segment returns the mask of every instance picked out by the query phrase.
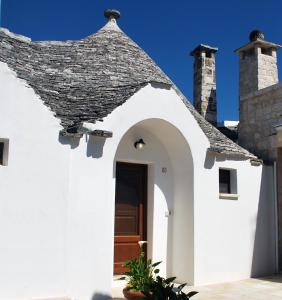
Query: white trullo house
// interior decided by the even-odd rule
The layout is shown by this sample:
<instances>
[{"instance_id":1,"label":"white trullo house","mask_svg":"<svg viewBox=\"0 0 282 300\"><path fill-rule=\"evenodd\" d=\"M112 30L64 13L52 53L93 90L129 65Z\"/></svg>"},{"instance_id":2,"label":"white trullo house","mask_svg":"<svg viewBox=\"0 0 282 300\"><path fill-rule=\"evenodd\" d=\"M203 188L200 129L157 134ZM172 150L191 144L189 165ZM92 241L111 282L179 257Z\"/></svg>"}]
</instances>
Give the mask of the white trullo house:
<instances>
[{"instance_id":1,"label":"white trullo house","mask_svg":"<svg viewBox=\"0 0 282 300\"><path fill-rule=\"evenodd\" d=\"M216 122L214 115L216 110L214 64L215 49L201 44L192 53L195 58L195 88L196 110L162 71L117 25L118 11L106 11L108 23L96 33L80 41L50 42L34 42L25 37L13 34L4 28L0 30L0 228L0 299L7 300L63 298L81 300L92 300L110 294L114 275L122 272L124 261L139 254L138 240L148 240L146 252L154 261L162 261L161 271L164 276L176 275L179 281L197 285L234 280L274 273L277 269L278 253L276 195L274 156L265 165L255 145L244 143L250 152L229 139L214 126ZM279 83L270 81L271 88L257 84L250 76L260 70L261 57L265 56L263 74L267 71L267 62L275 69L277 45L267 42L259 35L246 46L238 50L242 61L241 71L249 72L244 80L249 82L249 90L257 107L262 93L282 92ZM275 130L271 137L274 146L278 135ZM250 138L257 138L258 134L249 130ZM251 117L240 123L243 129ZM242 108L242 112L245 117L248 109ZM248 127L259 130L260 125L253 126ZM281 102L276 96L279 105L281 114Z\"/></svg>"}]
</instances>

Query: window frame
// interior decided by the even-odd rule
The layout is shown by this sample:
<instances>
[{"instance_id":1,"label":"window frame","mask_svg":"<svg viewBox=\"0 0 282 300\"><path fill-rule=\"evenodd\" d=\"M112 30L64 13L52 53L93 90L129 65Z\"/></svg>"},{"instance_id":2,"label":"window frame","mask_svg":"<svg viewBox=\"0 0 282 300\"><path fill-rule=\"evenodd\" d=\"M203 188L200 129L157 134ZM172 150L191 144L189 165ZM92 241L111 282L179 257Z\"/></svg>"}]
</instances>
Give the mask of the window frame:
<instances>
[{"instance_id":1,"label":"window frame","mask_svg":"<svg viewBox=\"0 0 282 300\"><path fill-rule=\"evenodd\" d=\"M237 171L236 169L221 167L219 167L218 172L218 181L219 197L220 199L224 199L237 200L239 196L238 195L237 176ZM221 180L222 178L220 174L222 172L228 172L228 174L230 175L226 176L229 182L222 182ZM228 185L227 190L222 190L221 187L221 183L226 184Z\"/></svg>"},{"instance_id":2,"label":"window frame","mask_svg":"<svg viewBox=\"0 0 282 300\"><path fill-rule=\"evenodd\" d=\"M6 166L8 165L8 161L9 145L9 139L5 138L0 138L0 144L3 146L0 146L0 148L2 148L0 152L0 167Z\"/></svg>"}]
</instances>

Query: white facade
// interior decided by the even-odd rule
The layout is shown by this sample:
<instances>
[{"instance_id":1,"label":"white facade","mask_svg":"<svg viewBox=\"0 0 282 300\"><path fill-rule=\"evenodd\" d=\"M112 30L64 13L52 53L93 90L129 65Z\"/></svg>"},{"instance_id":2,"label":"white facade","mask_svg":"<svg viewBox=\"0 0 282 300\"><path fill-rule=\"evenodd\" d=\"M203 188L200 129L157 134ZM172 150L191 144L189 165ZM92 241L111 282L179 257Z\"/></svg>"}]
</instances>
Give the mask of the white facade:
<instances>
[{"instance_id":1,"label":"white facade","mask_svg":"<svg viewBox=\"0 0 282 300\"><path fill-rule=\"evenodd\" d=\"M0 166L0 226L1 230L0 249L0 299L11 300L64 297L79 300L99 299L99 295L110 295L113 272L114 219L115 193L115 162L120 161L149 164L148 187L148 253L154 261L162 260L162 275L176 275L179 281L191 284L203 284L235 280L274 273L276 265L275 240L274 196L272 192L272 167L252 166L249 160L240 160L208 153L209 141L183 102L173 89L148 84L101 122L88 126L113 132L113 138L105 139L84 135L81 139L59 137L60 123L34 92L4 64L0 62L0 138L9 139L8 166ZM219 197L218 168L234 169L237 173L237 196L233 199L223 199ZM143 151L137 151L133 146L134 142L141 137L147 143Z\"/></svg>"}]
</instances>

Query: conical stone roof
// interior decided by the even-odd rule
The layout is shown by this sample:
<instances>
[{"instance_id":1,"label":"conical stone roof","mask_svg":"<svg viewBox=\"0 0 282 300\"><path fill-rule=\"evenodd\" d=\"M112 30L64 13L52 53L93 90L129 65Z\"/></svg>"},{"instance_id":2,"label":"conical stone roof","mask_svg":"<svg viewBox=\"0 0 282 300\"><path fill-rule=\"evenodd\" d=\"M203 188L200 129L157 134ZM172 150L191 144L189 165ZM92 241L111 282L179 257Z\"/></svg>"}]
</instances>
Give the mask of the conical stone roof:
<instances>
[{"instance_id":1,"label":"conical stone roof","mask_svg":"<svg viewBox=\"0 0 282 300\"><path fill-rule=\"evenodd\" d=\"M5 63L38 94L45 104L54 112L56 117L60 119L63 127L63 134L75 134L82 122L94 122L103 119L116 108L122 104L143 87L149 83L160 83L169 85L175 89L197 121L199 125L210 141L210 151L251 158L256 157L227 138L198 114L194 108L176 87L147 54L118 27L115 19L110 19L108 23L96 33L82 40L76 41L54 42L55 41L33 42L28 38L13 34L5 29L0 29L0 61Z\"/></svg>"}]
</instances>

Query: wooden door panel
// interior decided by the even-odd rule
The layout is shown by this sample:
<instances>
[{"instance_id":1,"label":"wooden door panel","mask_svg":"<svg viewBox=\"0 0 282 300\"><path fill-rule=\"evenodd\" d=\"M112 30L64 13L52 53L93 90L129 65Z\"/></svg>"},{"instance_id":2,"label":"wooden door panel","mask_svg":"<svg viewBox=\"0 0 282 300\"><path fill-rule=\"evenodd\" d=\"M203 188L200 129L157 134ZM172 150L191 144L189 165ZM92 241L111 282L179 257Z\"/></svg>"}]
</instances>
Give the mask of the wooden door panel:
<instances>
[{"instance_id":1,"label":"wooden door panel","mask_svg":"<svg viewBox=\"0 0 282 300\"><path fill-rule=\"evenodd\" d=\"M140 236L115 236L115 243L122 243L125 239L126 241L127 242L136 242L140 241Z\"/></svg>"},{"instance_id":2,"label":"wooden door panel","mask_svg":"<svg viewBox=\"0 0 282 300\"><path fill-rule=\"evenodd\" d=\"M146 211L145 213L147 197L147 166L145 165L130 164L124 163L117 163L116 174L116 189L115 212L115 235L114 258L114 273L118 274L127 270L123 267L125 261L139 256L140 252L140 248L138 244L138 241L146 239L146 230L145 226L146 222Z\"/></svg>"},{"instance_id":3,"label":"wooden door panel","mask_svg":"<svg viewBox=\"0 0 282 300\"><path fill-rule=\"evenodd\" d=\"M124 243L116 243L114 249L115 253L114 260L114 266L115 274L120 274L126 271L126 270L123 266L124 262L130 259L136 258L140 253L140 248L137 241L134 242ZM126 251L123 250L126 248Z\"/></svg>"},{"instance_id":4,"label":"wooden door panel","mask_svg":"<svg viewBox=\"0 0 282 300\"><path fill-rule=\"evenodd\" d=\"M117 235L129 235L129 236L133 234L138 235L137 217L135 216L126 216L128 215L123 216L119 215L120 216L116 216L115 221L116 226L115 233Z\"/></svg>"}]
</instances>

